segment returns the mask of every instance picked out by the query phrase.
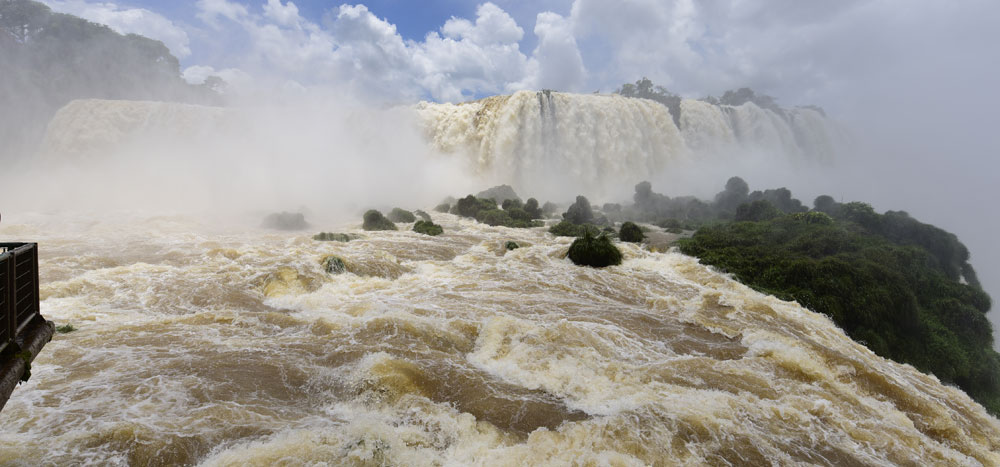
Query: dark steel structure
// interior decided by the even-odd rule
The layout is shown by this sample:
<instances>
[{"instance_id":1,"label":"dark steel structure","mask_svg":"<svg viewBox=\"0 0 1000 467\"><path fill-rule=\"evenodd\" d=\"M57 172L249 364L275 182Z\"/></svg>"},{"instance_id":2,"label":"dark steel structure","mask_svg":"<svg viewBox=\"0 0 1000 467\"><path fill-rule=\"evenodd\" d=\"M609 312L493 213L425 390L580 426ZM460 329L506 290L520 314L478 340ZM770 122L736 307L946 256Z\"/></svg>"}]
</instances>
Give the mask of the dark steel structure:
<instances>
[{"instance_id":1,"label":"dark steel structure","mask_svg":"<svg viewBox=\"0 0 1000 467\"><path fill-rule=\"evenodd\" d=\"M30 363L53 335L54 325L43 318L40 313L38 259L37 243L0 243L0 410L4 405L19 382L25 379L30 369Z\"/></svg>"},{"instance_id":2,"label":"dark steel structure","mask_svg":"<svg viewBox=\"0 0 1000 467\"><path fill-rule=\"evenodd\" d=\"M39 309L38 252L37 243L0 243L0 317L0 353L15 340L17 335L25 330L36 318L41 320Z\"/></svg>"}]
</instances>

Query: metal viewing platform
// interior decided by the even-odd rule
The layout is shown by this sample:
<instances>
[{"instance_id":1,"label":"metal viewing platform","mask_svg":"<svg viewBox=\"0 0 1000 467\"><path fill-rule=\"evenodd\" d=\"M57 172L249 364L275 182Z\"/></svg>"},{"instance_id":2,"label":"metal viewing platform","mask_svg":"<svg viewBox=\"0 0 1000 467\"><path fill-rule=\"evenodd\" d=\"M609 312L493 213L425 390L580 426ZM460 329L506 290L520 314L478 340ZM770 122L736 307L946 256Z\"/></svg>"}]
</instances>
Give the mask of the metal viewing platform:
<instances>
[{"instance_id":1,"label":"metal viewing platform","mask_svg":"<svg viewBox=\"0 0 1000 467\"><path fill-rule=\"evenodd\" d=\"M36 243L0 243L0 410L4 406L17 384L23 380L30 368L30 363L38 354L44 345L51 340L55 326L41 316L39 302L38 250Z\"/></svg>"}]
</instances>

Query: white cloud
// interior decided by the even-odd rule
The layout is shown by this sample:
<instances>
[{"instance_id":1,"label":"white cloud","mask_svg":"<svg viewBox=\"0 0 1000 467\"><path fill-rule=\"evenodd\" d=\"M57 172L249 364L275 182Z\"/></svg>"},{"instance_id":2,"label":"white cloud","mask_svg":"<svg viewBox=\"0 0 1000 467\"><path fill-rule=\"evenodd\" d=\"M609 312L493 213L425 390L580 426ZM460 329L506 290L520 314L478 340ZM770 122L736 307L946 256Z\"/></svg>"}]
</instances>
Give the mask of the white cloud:
<instances>
[{"instance_id":1,"label":"white cloud","mask_svg":"<svg viewBox=\"0 0 1000 467\"><path fill-rule=\"evenodd\" d=\"M257 14L227 0L201 0L197 3L198 17L215 27L223 27L221 21L226 20L244 36L250 50L239 68L278 75L307 85L346 84L367 95L395 100L428 97L441 100L462 100L476 94L504 92L519 83L534 83L536 79L526 79L526 74L537 67L528 67L528 57L520 51L518 44L525 32L504 10L491 3L480 4L474 21L458 18L449 19L439 32L431 32L421 41L404 40L393 24L372 14L364 5L342 5L329 13L321 25L302 17L294 3L269 0Z\"/></svg>"},{"instance_id":2,"label":"white cloud","mask_svg":"<svg viewBox=\"0 0 1000 467\"><path fill-rule=\"evenodd\" d=\"M484 3L477 8L477 18L474 24L466 19L451 17L440 30L445 37L456 39L467 39L471 42L478 45L485 45L499 43L517 43L523 38L523 29L517 25L513 18L499 7L492 3Z\"/></svg>"},{"instance_id":3,"label":"white cloud","mask_svg":"<svg viewBox=\"0 0 1000 467\"><path fill-rule=\"evenodd\" d=\"M273 20L279 25L289 27L297 25L300 18L298 8L293 2L289 1L284 5L281 0L268 0L264 7L265 16Z\"/></svg>"},{"instance_id":4,"label":"white cloud","mask_svg":"<svg viewBox=\"0 0 1000 467\"><path fill-rule=\"evenodd\" d=\"M566 90L579 90L584 81L586 73L580 51L572 31L572 25L567 19L555 13L549 12L543 12L538 15L534 31L540 40L532 58L535 71L533 75L534 80L532 88L540 88Z\"/></svg>"},{"instance_id":5,"label":"white cloud","mask_svg":"<svg viewBox=\"0 0 1000 467\"><path fill-rule=\"evenodd\" d=\"M133 33L145 36L163 42L177 58L184 58L191 54L189 37L185 31L168 19L147 9L123 7L111 2L102 2L92 3L82 0L42 0L55 11L75 15L94 22L104 24L119 33Z\"/></svg>"},{"instance_id":6,"label":"white cloud","mask_svg":"<svg viewBox=\"0 0 1000 467\"><path fill-rule=\"evenodd\" d=\"M241 4L224 0L197 0L196 5L198 12L197 17L211 25L217 25L220 17L233 21L240 21L249 16L248 10Z\"/></svg>"}]
</instances>

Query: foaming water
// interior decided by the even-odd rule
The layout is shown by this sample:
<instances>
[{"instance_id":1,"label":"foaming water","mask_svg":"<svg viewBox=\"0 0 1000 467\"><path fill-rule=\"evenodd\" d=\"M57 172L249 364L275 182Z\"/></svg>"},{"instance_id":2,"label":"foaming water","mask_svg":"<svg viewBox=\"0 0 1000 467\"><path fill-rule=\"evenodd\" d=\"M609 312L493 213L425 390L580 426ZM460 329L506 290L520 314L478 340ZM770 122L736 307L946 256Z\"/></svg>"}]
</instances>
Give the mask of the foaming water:
<instances>
[{"instance_id":1,"label":"foaming water","mask_svg":"<svg viewBox=\"0 0 1000 467\"><path fill-rule=\"evenodd\" d=\"M361 232L358 225L343 226L361 237L348 243L314 241L307 235L217 228L186 217L125 219L105 223L34 215L30 222L0 226L0 240L30 237L41 242L42 313L59 324L72 322L79 330L57 335L33 364L31 380L19 387L0 416L0 463L16 465L255 465L332 463L354 465L521 465L525 464L702 465L820 464L825 465L1000 465L1000 423L960 391L908 367L882 359L852 341L823 316L751 290L677 252L656 253L623 243L624 265L600 270L576 267L563 258L570 240L543 231L493 228L445 214L435 214L446 235L429 237L410 232ZM331 254L344 259L348 272L336 276L323 272L322 261ZM502 246L509 239L523 246L508 253Z\"/></svg>"},{"instance_id":2,"label":"foaming water","mask_svg":"<svg viewBox=\"0 0 1000 467\"><path fill-rule=\"evenodd\" d=\"M572 182L573 188L589 193L603 194L615 188L609 184L618 181L640 181L695 161L735 162L752 155L765 155L775 161L825 164L834 161L847 142L846 134L817 110L803 108L789 109L782 114L748 103L738 106L719 106L696 100L682 100L676 124L667 107L651 100L626 98L613 95L521 91L508 96L499 96L458 104L421 103L417 107L431 142L439 151L467 156L470 168L495 180L512 181L517 186L536 187L544 196L557 195L552 175Z\"/></svg>"}]
</instances>

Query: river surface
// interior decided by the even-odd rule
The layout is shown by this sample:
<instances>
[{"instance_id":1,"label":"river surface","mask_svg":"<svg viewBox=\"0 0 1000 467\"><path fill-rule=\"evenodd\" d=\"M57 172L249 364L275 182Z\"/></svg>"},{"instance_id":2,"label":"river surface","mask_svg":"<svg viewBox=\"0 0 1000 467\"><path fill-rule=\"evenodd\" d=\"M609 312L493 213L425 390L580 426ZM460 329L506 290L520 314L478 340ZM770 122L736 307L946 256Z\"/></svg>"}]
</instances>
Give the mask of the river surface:
<instances>
[{"instance_id":1,"label":"river surface","mask_svg":"<svg viewBox=\"0 0 1000 467\"><path fill-rule=\"evenodd\" d=\"M0 416L0 464L10 465L780 465L1000 465L1000 422L959 390L906 366L884 360L849 339L826 317L751 290L677 252L658 252L623 243L624 264L602 270L575 267L564 256L571 239L551 237L544 229L506 229L432 212L446 233L434 238L410 232L361 232L358 224L320 225L308 232L282 233L254 227L218 227L197 218L124 215L99 221L83 216L5 213L0 241L40 241L42 314L59 324L73 323L77 331L56 335L32 365L32 379L18 387ZM318 230L353 232L361 237L348 243L313 241ZM331 254L344 259L348 272L328 275L321 263ZM522 248L505 251L507 240L517 241Z\"/></svg>"}]
</instances>

